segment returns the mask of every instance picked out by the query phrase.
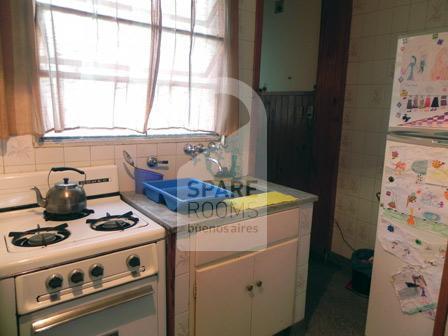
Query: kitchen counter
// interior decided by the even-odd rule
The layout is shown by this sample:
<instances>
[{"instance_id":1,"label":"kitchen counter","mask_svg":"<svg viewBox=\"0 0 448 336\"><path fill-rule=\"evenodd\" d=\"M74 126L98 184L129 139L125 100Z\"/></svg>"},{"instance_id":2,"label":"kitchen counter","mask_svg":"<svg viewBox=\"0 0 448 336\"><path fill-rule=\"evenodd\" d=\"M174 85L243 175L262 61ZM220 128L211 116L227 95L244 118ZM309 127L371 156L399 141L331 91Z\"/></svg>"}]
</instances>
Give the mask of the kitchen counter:
<instances>
[{"instance_id":1,"label":"kitchen counter","mask_svg":"<svg viewBox=\"0 0 448 336\"><path fill-rule=\"evenodd\" d=\"M144 195L133 192L121 192L123 200L140 211L154 221L162 226L171 233L194 229L197 232L201 230L201 225L205 228L209 228L253 218L297 208L306 204L317 202L318 196L291 188L272 183L263 180L247 177L243 180L252 181L251 186L263 192L275 191L296 197L297 201L283 203L257 208L255 212L240 211L238 212L218 211L199 213L183 214L174 212L168 209L165 205L156 203L150 200Z\"/></svg>"}]
</instances>

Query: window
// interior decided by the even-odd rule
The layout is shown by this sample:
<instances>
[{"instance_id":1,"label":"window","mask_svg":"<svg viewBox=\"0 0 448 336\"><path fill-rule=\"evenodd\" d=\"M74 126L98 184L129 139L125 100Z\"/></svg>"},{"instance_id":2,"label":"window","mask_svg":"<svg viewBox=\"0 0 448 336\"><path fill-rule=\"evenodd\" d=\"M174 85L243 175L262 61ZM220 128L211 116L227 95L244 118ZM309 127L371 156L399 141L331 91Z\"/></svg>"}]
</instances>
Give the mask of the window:
<instances>
[{"instance_id":1,"label":"window","mask_svg":"<svg viewBox=\"0 0 448 336\"><path fill-rule=\"evenodd\" d=\"M41 97L45 129L50 134L58 136L64 135L89 134L87 130L92 129L98 134L112 134L159 133L165 130L170 134L178 132L215 132L216 120L220 117L218 88L220 84L217 78L226 75L226 15L225 0L37 0L37 27L38 35ZM157 2L162 10L158 13ZM161 11L161 23L158 15ZM155 90L150 89L155 83Z\"/></svg>"}]
</instances>

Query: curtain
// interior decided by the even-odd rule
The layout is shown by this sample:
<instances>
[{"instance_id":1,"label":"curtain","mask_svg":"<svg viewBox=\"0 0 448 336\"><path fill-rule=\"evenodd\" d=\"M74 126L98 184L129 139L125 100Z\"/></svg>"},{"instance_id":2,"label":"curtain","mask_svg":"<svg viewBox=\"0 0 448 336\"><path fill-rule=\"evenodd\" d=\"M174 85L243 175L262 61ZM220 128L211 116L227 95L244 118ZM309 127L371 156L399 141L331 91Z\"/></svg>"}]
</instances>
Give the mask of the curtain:
<instances>
[{"instance_id":1,"label":"curtain","mask_svg":"<svg viewBox=\"0 0 448 336\"><path fill-rule=\"evenodd\" d=\"M39 44L40 81L44 132L59 132L72 129L127 129L143 133L149 130L174 129L214 132L229 135L238 127L238 104L235 100L221 93L229 83L221 78L238 78L238 0L36 0Z\"/></svg>"},{"instance_id":2,"label":"curtain","mask_svg":"<svg viewBox=\"0 0 448 336\"><path fill-rule=\"evenodd\" d=\"M239 5L238 0L227 0L227 13L226 17L225 54L225 64L226 68L224 76L232 80L239 80L239 74ZM240 125L239 102L238 97L227 95L221 95L217 113L215 117L215 132L219 134L228 136L237 130ZM231 91L241 91L234 85L238 85L233 81L225 81L221 84L228 87L222 90Z\"/></svg>"},{"instance_id":3,"label":"curtain","mask_svg":"<svg viewBox=\"0 0 448 336\"><path fill-rule=\"evenodd\" d=\"M153 104L159 66L161 34L161 0L107 0L37 0L37 16L39 32L40 80L45 131L61 132L70 129L83 128L106 129L129 129L142 133L146 131L147 120Z\"/></svg>"},{"instance_id":4,"label":"curtain","mask_svg":"<svg viewBox=\"0 0 448 336\"><path fill-rule=\"evenodd\" d=\"M238 78L238 0L163 0L162 7L163 27L161 52L163 56L161 60L153 110L150 115L148 124L150 129L166 129L177 128L195 131L206 131L228 135L238 128L238 104L235 99L218 94L225 89L221 86L230 84L222 77Z\"/></svg>"},{"instance_id":5,"label":"curtain","mask_svg":"<svg viewBox=\"0 0 448 336\"><path fill-rule=\"evenodd\" d=\"M34 15L32 1L26 0L0 0L0 139L6 139L11 136L30 134L41 135L43 130L40 106L38 74L38 68L36 54Z\"/></svg>"}]
</instances>

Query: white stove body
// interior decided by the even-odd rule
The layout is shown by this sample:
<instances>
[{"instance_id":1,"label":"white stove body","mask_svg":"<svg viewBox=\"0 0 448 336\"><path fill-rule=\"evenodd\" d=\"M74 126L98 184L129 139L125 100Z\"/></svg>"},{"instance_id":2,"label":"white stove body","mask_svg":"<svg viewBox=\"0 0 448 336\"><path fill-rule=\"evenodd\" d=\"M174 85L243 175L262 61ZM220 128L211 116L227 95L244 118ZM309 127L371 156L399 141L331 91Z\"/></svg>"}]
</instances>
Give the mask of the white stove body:
<instances>
[{"instance_id":1,"label":"white stove body","mask_svg":"<svg viewBox=\"0 0 448 336\"><path fill-rule=\"evenodd\" d=\"M116 195L118 191L116 166L85 168L90 184L86 185L87 196L107 194L106 197L88 200L87 207L95 212L84 218L68 221L44 221L42 208L37 207L0 213L0 336L51 335L121 336L136 335L165 335L165 254L164 229L124 202ZM42 188L46 183L47 173L35 173L5 176L0 178L0 208L12 208L34 203L33 193L29 189L35 184ZM69 235L67 239L44 247L21 247L13 244L9 232L20 232L36 229L37 225L44 228L57 226L64 223L68 224ZM133 217L138 218L137 225L122 231L94 231L85 219L96 219L107 215L120 215L132 210ZM75 179L79 177L64 172L59 174ZM56 288L49 285L51 279L56 279Z\"/></svg>"}]
</instances>

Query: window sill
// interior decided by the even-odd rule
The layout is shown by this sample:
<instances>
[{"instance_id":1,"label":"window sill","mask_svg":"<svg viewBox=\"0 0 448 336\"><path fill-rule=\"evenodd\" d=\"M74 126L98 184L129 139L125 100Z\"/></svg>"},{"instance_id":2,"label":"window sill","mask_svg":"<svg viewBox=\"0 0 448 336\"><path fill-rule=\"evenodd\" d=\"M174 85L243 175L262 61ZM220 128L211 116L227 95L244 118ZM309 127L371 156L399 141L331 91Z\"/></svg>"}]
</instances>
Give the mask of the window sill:
<instances>
[{"instance_id":1,"label":"window sill","mask_svg":"<svg viewBox=\"0 0 448 336\"><path fill-rule=\"evenodd\" d=\"M219 135L207 134L200 134L196 135L192 134L184 134L180 135L170 135L162 136L164 135L144 136L116 136L94 137L68 137L39 139L35 138L34 143L34 147L38 148L55 147L93 146L108 145L144 144L153 143L165 143L192 142L200 142L219 141L220 139Z\"/></svg>"}]
</instances>

